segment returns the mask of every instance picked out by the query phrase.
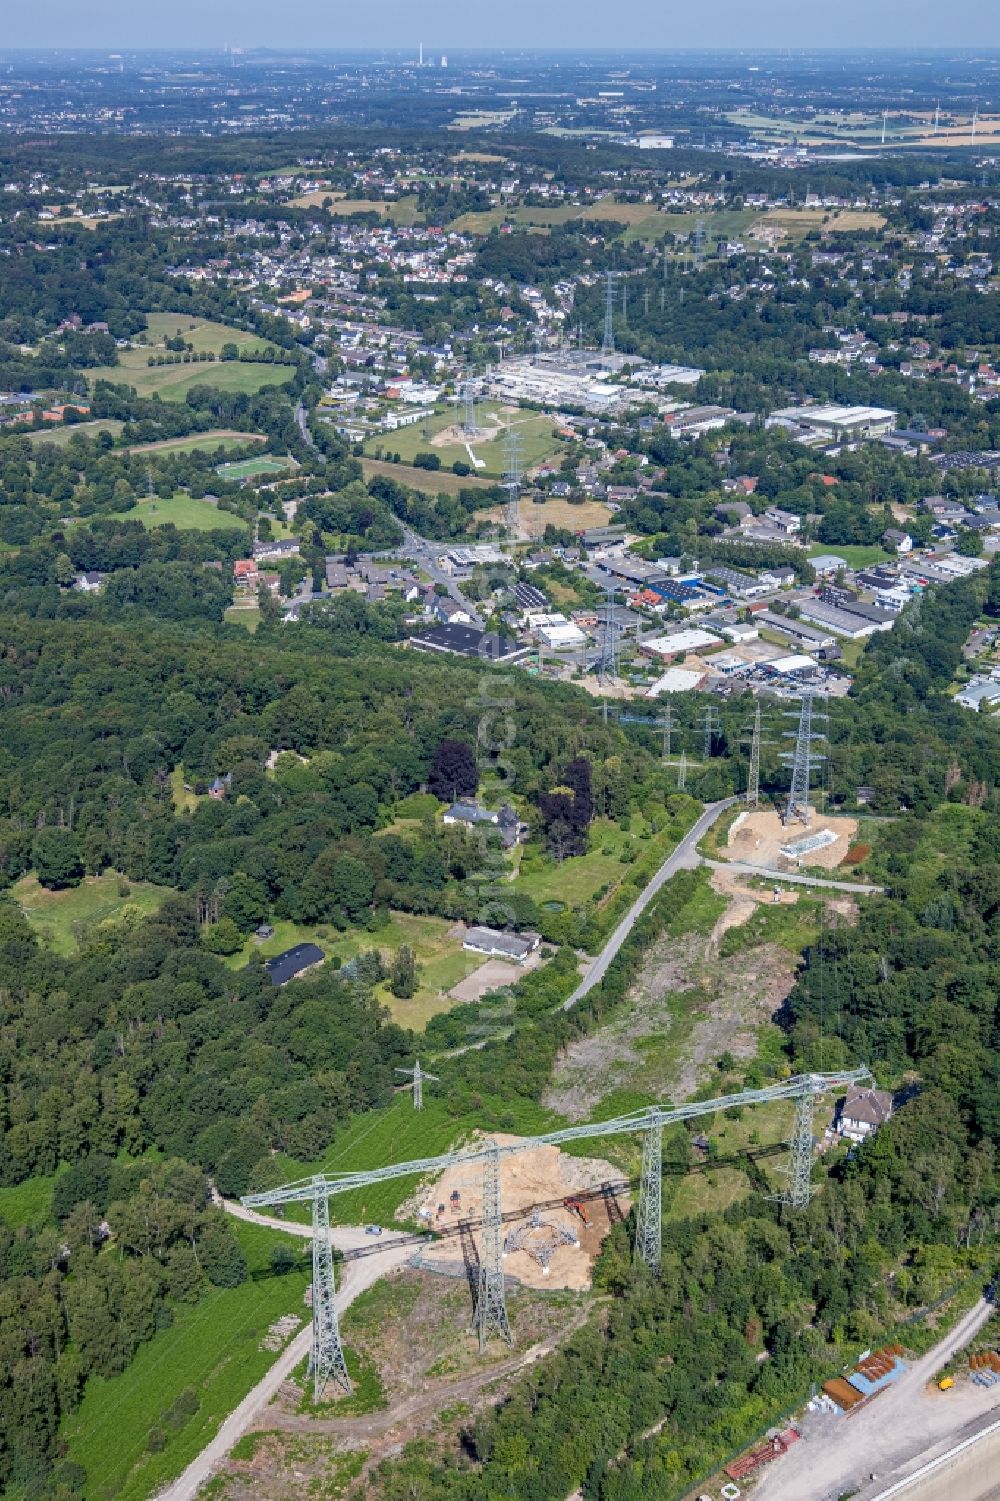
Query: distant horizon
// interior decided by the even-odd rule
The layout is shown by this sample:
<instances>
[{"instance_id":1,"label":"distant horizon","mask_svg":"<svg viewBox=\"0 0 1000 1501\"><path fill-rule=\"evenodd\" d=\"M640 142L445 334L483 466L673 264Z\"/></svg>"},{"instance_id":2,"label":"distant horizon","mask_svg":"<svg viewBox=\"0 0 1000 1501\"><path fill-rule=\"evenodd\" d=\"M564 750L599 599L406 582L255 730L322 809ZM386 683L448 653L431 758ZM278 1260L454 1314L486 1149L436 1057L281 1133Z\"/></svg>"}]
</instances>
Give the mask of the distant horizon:
<instances>
[{"instance_id":1,"label":"distant horizon","mask_svg":"<svg viewBox=\"0 0 1000 1501\"><path fill-rule=\"evenodd\" d=\"M382 0L377 11L331 6L328 0L300 0L292 14L278 12L267 0L177 0L159 12L138 11L132 0L95 0L85 9L75 0L51 0L43 9L13 9L6 21L3 51L154 50L220 50L226 47L288 51L382 50L391 36L393 52L423 45L439 50L470 51L521 50L571 53L640 50L653 52L884 51L895 52L995 50L1000 46L994 8L982 0L954 0L948 8L916 9L906 0L843 0L835 14L803 7L799 0L759 0L750 8L741 0L720 0L711 10L656 4L651 0L623 0L613 9L582 0L550 0L542 7L529 0L509 0L501 12L484 12L457 0L440 0L420 13L402 0Z\"/></svg>"}]
</instances>

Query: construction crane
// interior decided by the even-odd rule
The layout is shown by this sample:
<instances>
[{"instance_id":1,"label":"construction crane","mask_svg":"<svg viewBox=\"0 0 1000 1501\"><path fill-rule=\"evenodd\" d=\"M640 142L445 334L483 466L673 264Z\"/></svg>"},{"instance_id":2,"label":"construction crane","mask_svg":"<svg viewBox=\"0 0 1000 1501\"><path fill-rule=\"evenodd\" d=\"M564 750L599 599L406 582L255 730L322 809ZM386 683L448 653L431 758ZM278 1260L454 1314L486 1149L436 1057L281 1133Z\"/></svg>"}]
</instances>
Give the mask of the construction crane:
<instances>
[{"instance_id":1,"label":"construction crane","mask_svg":"<svg viewBox=\"0 0 1000 1501\"><path fill-rule=\"evenodd\" d=\"M855 1084L874 1082L867 1068L830 1073L797 1075L781 1083L706 1101L692 1101L676 1107L654 1106L606 1121L574 1126L504 1144L489 1140L474 1148L384 1166L372 1170L319 1175L241 1198L246 1208L261 1209L298 1202L312 1204L313 1242L313 1334L310 1367L317 1402L331 1378L347 1392L352 1389L340 1339L329 1228L329 1198L397 1178L435 1176L453 1166L483 1165L483 1205L479 1254L479 1278L474 1325L482 1351L491 1335L513 1343L505 1305L500 1160L538 1147L611 1136L643 1134L642 1174L636 1215L635 1260L659 1276L662 1252L662 1138L664 1128L707 1114L783 1100L795 1100L796 1110L784 1188L775 1198L793 1210L809 1204L813 1141L812 1124L817 1099L823 1094Z\"/></svg>"}]
</instances>

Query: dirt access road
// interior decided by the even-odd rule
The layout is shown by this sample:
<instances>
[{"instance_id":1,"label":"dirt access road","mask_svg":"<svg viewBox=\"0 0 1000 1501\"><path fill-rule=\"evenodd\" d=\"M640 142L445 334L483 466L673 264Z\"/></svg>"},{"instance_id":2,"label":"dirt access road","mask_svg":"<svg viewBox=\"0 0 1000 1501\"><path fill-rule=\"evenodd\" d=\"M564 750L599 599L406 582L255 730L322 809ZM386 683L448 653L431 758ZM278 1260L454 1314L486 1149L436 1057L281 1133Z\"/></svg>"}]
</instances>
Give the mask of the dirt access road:
<instances>
[{"instance_id":1,"label":"dirt access road","mask_svg":"<svg viewBox=\"0 0 1000 1501\"><path fill-rule=\"evenodd\" d=\"M158 1501L190 1501L228 1455L237 1441L276 1395L283 1383L310 1350L312 1330L311 1323L296 1335L262 1379L247 1395L222 1424L214 1437L175 1482L159 1493ZM337 1309L341 1316L354 1300L377 1280L403 1264L411 1253L411 1245L397 1241L382 1245L365 1235L364 1227L345 1227L331 1230L330 1240L337 1249L348 1252L363 1247L372 1253L347 1262L337 1290ZM310 1226L258 1215L238 1204L225 1201L224 1208L236 1217L305 1238L312 1238Z\"/></svg>"},{"instance_id":2,"label":"dirt access road","mask_svg":"<svg viewBox=\"0 0 1000 1501\"><path fill-rule=\"evenodd\" d=\"M986 1389L964 1382L946 1394L926 1389L936 1372L972 1339L994 1311L996 1305L982 1298L931 1351L910 1366L905 1375L852 1417L821 1416L805 1422L801 1441L765 1471L753 1493L755 1501L836 1501L841 1495L876 1496L890 1473L915 1468L931 1446L952 1440L969 1421L1000 1406L1000 1387ZM872 1472L881 1482L870 1485Z\"/></svg>"},{"instance_id":3,"label":"dirt access road","mask_svg":"<svg viewBox=\"0 0 1000 1501\"><path fill-rule=\"evenodd\" d=\"M591 963L580 983L563 1005L564 1010L570 1010L601 981L638 919L657 893L679 870L696 868L702 861L696 847L700 840L726 809L734 805L739 800L733 797L709 805L663 863L614 930L601 952Z\"/></svg>"}]
</instances>

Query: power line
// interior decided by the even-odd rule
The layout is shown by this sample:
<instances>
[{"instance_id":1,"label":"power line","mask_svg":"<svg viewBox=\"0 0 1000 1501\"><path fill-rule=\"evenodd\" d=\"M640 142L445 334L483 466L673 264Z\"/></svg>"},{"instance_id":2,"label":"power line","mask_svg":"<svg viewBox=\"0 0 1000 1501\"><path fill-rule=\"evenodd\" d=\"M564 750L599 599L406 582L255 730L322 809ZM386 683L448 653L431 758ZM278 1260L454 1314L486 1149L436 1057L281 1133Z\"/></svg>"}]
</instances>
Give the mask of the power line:
<instances>
[{"instance_id":1,"label":"power line","mask_svg":"<svg viewBox=\"0 0 1000 1501\"><path fill-rule=\"evenodd\" d=\"M505 435L505 471L502 482L503 488L507 491L506 520L507 527L512 539L516 540L519 534L519 502L522 485L521 466L521 437L516 427L508 423Z\"/></svg>"},{"instance_id":2,"label":"power line","mask_svg":"<svg viewBox=\"0 0 1000 1501\"><path fill-rule=\"evenodd\" d=\"M412 1087L413 1091L413 1108L418 1111L423 1109L423 1081L441 1082L438 1077L423 1070L420 1061L416 1059L414 1069L409 1069L397 1066L394 1071L411 1077L413 1081Z\"/></svg>"},{"instance_id":3,"label":"power line","mask_svg":"<svg viewBox=\"0 0 1000 1501\"><path fill-rule=\"evenodd\" d=\"M606 294L604 328L602 348L602 356L607 357L614 353L615 346L614 327L614 285L619 273L610 269L605 272L606 286Z\"/></svg>"}]
</instances>

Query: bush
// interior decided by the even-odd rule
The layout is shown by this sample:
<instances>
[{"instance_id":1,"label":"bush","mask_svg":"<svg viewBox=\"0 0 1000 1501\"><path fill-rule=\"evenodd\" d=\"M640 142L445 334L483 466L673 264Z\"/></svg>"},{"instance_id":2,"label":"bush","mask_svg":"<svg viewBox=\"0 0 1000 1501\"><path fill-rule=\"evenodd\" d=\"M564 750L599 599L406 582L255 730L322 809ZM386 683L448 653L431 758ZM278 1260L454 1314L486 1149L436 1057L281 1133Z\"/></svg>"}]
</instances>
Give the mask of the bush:
<instances>
[{"instance_id":1,"label":"bush","mask_svg":"<svg viewBox=\"0 0 1000 1501\"><path fill-rule=\"evenodd\" d=\"M147 1438L147 1449L152 1453L160 1453L165 1449L167 1442L167 1436L161 1428L155 1426L149 1430Z\"/></svg>"}]
</instances>

